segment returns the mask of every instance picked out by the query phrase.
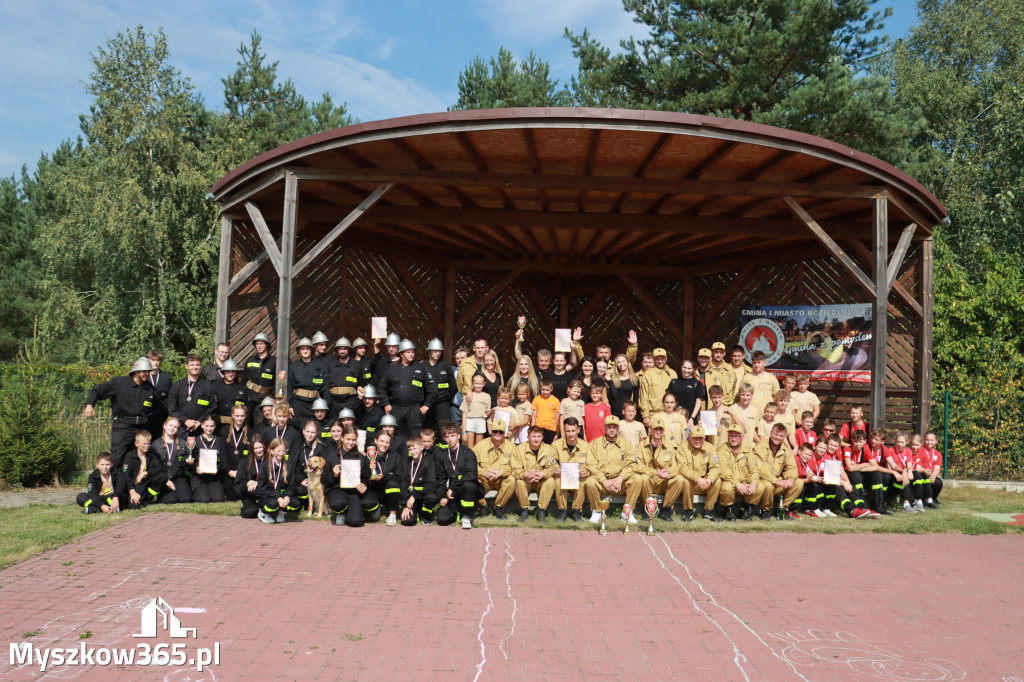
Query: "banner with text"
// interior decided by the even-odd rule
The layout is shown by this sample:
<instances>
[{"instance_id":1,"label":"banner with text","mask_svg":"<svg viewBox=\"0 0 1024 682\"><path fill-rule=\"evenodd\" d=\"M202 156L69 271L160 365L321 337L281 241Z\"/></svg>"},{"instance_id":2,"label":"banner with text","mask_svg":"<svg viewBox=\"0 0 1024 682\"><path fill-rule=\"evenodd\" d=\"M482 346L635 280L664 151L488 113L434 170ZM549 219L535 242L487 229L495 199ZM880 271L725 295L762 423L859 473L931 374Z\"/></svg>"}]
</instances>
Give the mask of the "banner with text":
<instances>
[{"instance_id":1,"label":"banner with text","mask_svg":"<svg viewBox=\"0 0 1024 682\"><path fill-rule=\"evenodd\" d=\"M872 304L843 304L818 306L748 306L741 308L739 319L739 344L744 347L748 364L753 352L760 350L765 353L767 370L777 375L791 373L808 375L812 380L829 381L849 381L867 383L871 381L870 362L872 343Z\"/></svg>"}]
</instances>

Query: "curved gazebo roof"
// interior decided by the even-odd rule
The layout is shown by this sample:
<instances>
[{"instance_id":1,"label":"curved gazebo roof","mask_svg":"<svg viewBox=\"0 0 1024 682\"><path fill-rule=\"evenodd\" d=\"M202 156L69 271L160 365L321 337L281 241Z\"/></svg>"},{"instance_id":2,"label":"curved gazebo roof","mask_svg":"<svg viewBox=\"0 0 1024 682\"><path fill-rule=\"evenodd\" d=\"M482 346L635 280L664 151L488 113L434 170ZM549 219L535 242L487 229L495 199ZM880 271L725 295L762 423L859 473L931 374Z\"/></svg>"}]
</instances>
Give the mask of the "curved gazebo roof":
<instances>
[{"instance_id":1,"label":"curved gazebo roof","mask_svg":"<svg viewBox=\"0 0 1024 682\"><path fill-rule=\"evenodd\" d=\"M873 367L904 395L917 394L919 424L926 420L930 392L932 227L948 218L943 205L917 181L877 158L819 137L737 120L666 112L576 108L479 110L426 114L358 124L303 138L258 156L228 173L211 188L223 217L217 337L240 347L254 330L270 331L276 306L278 337L293 339L301 328L326 324L326 333L366 333L348 321L387 306L405 334L419 342L437 334L448 347L496 325L495 301L532 312L549 328L586 321L607 339L628 324L640 326L642 341L666 333L670 354L684 358L710 339L735 338L730 311L741 302L764 297L766 303L872 301L876 310L875 336L890 345ZM627 296L614 304L632 311L644 308L645 322L605 313L602 301ZM875 381L871 396L873 414L884 413L885 386ZM340 296L343 308L333 320L321 324L317 316ZM372 295L350 283L351 278L372 283ZM885 336L887 317L895 324L897 342Z\"/></svg>"}]
</instances>

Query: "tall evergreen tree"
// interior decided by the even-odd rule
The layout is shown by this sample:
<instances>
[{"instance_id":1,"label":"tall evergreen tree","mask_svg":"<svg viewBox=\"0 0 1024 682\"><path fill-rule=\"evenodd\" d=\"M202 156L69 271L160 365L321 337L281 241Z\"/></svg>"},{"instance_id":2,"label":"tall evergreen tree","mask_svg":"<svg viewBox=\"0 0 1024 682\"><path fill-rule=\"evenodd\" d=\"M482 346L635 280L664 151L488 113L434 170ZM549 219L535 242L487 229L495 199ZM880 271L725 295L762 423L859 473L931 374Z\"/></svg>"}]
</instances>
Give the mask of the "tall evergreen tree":
<instances>
[{"instance_id":1,"label":"tall evergreen tree","mask_svg":"<svg viewBox=\"0 0 1024 682\"><path fill-rule=\"evenodd\" d=\"M516 63L511 52L501 46L497 57L491 57L488 63L477 55L459 75L459 98L450 110L460 110L517 107L541 107L568 106L571 102L568 91L558 88L558 81L551 78L549 64L531 52L527 58Z\"/></svg>"},{"instance_id":2,"label":"tall evergreen tree","mask_svg":"<svg viewBox=\"0 0 1024 682\"><path fill-rule=\"evenodd\" d=\"M570 84L574 100L579 105L668 110L748 120L819 135L892 160L907 154L903 142L916 133L921 121L911 112L895 115L885 80L865 72L884 42L877 34L886 13L870 11L873 0L622 0L625 9L635 15L634 20L648 27L648 37L621 42L621 53L614 53L585 31L578 34L565 30L579 61L579 71Z\"/></svg>"}]
</instances>

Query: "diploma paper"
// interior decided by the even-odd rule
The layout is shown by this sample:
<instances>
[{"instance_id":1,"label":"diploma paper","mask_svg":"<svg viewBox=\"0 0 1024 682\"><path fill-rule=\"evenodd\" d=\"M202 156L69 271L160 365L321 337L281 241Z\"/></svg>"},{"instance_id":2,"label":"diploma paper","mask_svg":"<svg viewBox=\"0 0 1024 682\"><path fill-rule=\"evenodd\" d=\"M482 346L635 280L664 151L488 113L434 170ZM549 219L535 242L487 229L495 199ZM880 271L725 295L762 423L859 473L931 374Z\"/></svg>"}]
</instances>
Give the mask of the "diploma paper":
<instances>
[{"instance_id":1,"label":"diploma paper","mask_svg":"<svg viewBox=\"0 0 1024 682\"><path fill-rule=\"evenodd\" d=\"M842 463L836 460L829 460L824 462L824 480L826 485L840 485L841 479Z\"/></svg>"},{"instance_id":2,"label":"diploma paper","mask_svg":"<svg viewBox=\"0 0 1024 682\"><path fill-rule=\"evenodd\" d=\"M367 431L363 430L357 430L357 449L361 452L365 452L366 440L367 435Z\"/></svg>"},{"instance_id":3,"label":"diploma paper","mask_svg":"<svg viewBox=\"0 0 1024 682\"><path fill-rule=\"evenodd\" d=\"M719 427L717 411L713 410L704 410L700 412L700 424L705 429L706 435L716 435L718 431Z\"/></svg>"},{"instance_id":4,"label":"diploma paper","mask_svg":"<svg viewBox=\"0 0 1024 682\"><path fill-rule=\"evenodd\" d=\"M567 353L571 351L572 339L571 329L557 329L556 327L555 331L554 352L565 352Z\"/></svg>"},{"instance_id":5,"label":"diploma paper","mask_svg":"<svg viewBox=\"0 0 1024 682\"><path fill-rule=\"evenodd\" d=\"M383 339L387 337L387 317L371 317L371 339Z\"/></svg>"},{"instance_id":6,"label":"diploma paper","mask_svg":"<svg viewBox=\"0 0 1024 682\"><path fill-rule=\"evenodd\" d=\"M580 463L565 463L561 465L561 488L564 490L579 490L579 485Z\"/></svg>"},{"instance_id":7,"label":"diploma paper","mask_svg":"<svg viewBox=\"0 0 1024 682\"><path fill-rule=\"evenodd\" d=\"M512 412L510 411L499 409L495 409L492 415L492 420L502 420L506 425L506 436L508 433L508 426L511 422Z\"/></svg>"},{"instance_id":8,"label":"diploma paper","mask_svg":"<svg viewBox=\"0 0 1024 682\"><path fill-rule=\"evenodd\" d=\"M199 451L199 458L197 468L197 474L216 474L218 470L217 468L218 450L202 448Z\"/></svg>"},{"instance_id":9,"label":"diploma paper","mask_svg":"<svg viewBox=\"0 0 1024 682\"><path fill-rule=\"evenodd\" d=\"M361 481L361 461L356 459L346 459L341 461L342 469L342 473L341 477L340 488L355 488Z\"/></svg>"}]
</instances>

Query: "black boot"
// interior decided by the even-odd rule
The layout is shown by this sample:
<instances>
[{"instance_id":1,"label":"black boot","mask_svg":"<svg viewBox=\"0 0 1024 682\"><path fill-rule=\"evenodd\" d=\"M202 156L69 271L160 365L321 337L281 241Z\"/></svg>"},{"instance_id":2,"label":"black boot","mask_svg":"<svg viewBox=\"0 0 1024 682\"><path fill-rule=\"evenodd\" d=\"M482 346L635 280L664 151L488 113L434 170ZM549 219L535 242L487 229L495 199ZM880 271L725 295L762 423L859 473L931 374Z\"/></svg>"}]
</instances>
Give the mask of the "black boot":
<instances>
[{"instance_id":1,"label":"black boot","mask_svg":"<svg viewBox=\"0 0 1024 682\"><path fill-rule=\"evenodd\" d=\"M557 515L556 520L559 522L563 522L567 520L567 516L568 514L567 509L560 509Z\"/></svg>"},{"instance_id":2,"label":"black boot","mask_svg":"<svg viewBox=\"0 0 1024 682\"><path fill-rule=\"evenodd\" d=\"M546 523L546 515L547 517L546 511L542 509L537 509L537 521L540 523Z\"/></svg>"}]
</instances>

